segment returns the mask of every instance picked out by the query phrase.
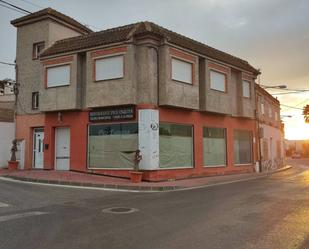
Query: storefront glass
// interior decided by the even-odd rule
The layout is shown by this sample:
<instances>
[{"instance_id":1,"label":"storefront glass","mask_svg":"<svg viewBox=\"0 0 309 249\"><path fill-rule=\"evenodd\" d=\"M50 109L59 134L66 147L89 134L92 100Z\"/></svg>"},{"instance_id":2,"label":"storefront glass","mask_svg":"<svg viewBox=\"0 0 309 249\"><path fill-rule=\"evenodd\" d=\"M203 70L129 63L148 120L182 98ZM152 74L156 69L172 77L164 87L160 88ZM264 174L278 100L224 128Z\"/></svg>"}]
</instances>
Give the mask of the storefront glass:
<instances>
[{"instance_id":1,"label":"storefront glass","mask_svg":"<svg viewBox=\"0 0 309 249\"><path fill-rule=\"evenodd\" d=\"M128 123L124 124L104 124L89 125L88 148L88 168L133 168L134 164L134 158L135 152L138 148L138 125L135 123Z\"/></svg>"},{"instance_id":2,"label":"storefront glass","mask_svg":"<svg viewBox=\"0 0 309 249\"><path fill-rule=\"evenodd\" d=\"M177 168L182 167L184 168L189 167L193 167L193 127L189 125L183 125L162 123L160 124L159 137L160 159L160 168Z\"/></svg>"},{"instance_id":3,"label":"storefront glass","mask_svg":"<svg viewBox=\"0 0 309 249\"><path fill-rule=\"evenodd\" d=\"M226 129L222 128L213 128L205 127L203 130L203 148L204 166L225 166L226 164Z\"/></svg>"},{"instance_id":4,"label":"storefront glass","mask_svg":"<svg viewBox=\"0 0 309 249\"><path fill-rule=\"evenodd\" d=\"M252 133L251 131L241 130L234 130L234 164L252 164Z\"/></svg>"}]
</instances>

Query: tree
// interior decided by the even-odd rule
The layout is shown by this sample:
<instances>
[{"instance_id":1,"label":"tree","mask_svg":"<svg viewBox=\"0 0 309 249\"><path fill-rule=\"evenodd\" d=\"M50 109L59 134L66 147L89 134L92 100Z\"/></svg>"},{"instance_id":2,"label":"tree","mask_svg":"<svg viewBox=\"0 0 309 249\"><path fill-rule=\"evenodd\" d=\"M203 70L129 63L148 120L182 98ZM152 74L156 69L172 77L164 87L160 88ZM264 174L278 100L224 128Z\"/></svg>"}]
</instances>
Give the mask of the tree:
<instances>
[{"instance_id":1,"label":"tree","mask_svg":"<svg viewBox=\"0 0 309 249\"><path fill-rule=\"evenodd\" d=\"M305 122L308 123L309 123L309 105L306 105L303 109L303 113Z\"/></svg>"}]
</instances>

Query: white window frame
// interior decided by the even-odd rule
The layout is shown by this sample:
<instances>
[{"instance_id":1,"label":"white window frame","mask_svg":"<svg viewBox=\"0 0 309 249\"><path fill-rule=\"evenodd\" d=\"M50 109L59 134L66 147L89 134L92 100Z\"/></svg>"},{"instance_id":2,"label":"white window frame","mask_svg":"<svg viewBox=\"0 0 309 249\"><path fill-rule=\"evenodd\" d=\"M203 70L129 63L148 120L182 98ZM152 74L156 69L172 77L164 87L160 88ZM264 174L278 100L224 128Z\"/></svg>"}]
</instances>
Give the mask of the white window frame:
<instances>
[{"instance_id":1,"label":"white window frame","mask_svg":"<svg viewBox=\"0 0 309 249\"><path fill-rule=\"evenodd\" d=\"M189 84L193 84L193 76L194 72L193 67L193 62L192 62L178 58L179 57L172 57L171 60L171 76L172 80ZM185 77L181 76L182 75L178 76L176 75L175 64L173 63L183 63L183 65L190 66L190 71L188 79L185 79Z\"/></svg>"},{"instance_id":2,"label":"white window frame","mask_svg":"<svg viewBox=\"0 0 309 249\"><path fill-rule=\"evenodd\" d=\"M242 94L244 98L251 98L251 82L247 80L242 80ZM248 86L248 95L246 94L245 96L245 91L244 91L246 86Z\"/></svg>"},{"instance_id":3,"label":"white window frame","mask_svg":"<svg viewBox=\"0 0 309 249\"><path fill-rule=\"evenodd\" d=\"M45 43L44 41L42 42L38 42L33 44L33 59L38 59L40 55L43 51L45 48ZM39 47L40 47L43 46L42 51L39 51Z\"/></svg>"},{"instance_id":4,"label":"white window frame","mask_svg":"<svg viewBox=\"0 0 309 249\"><path fill-rule=\"evenodd\" d=\"M125 54L113 54L111 55L99 57L94 58L94 61L93 61L95 69L94 76L94 80L95 82L102 81L111 80L120 79L124 78L125 72ZM98 67L97 62L105 60L105 61L110 59L117 58L117 57L121 57L122 58L121 71L120 69L121 73L118 75L107 75L106 77L100 76L102 77L98 77Z\"/></svg>"},{"instance_id":5,"label":"white window frame","mask_svg":"<svg viewBox=\"0 0 309 249\"><path fill-rule=\"evenodd\" d=\"M228 92L227 91L227 74L221 71L216 70L212 69L210 69L210 89L216 91L224 93ZM216 88L213 84L215 83L212 83L212 73L213 73L224 76L224 90L222 90L218 88Z\"/></svg>"},{"instance_id":6,"label":"white window frame","mask_svg":"<svg viewBox=\"0 0 309 249\"><path fill-rule=\"evenodd\" d=\"M47 88L60 87L65 86L69 86L71 82L71 64L57 64L59 65L55 65L47 67L46 68L46 86ZM52 70L58 68L62 68L60 67L65 67L69 69L68 75L66 75L67 78L61 82L49 82L49 70Z\"/></svg>"}]
</instances>

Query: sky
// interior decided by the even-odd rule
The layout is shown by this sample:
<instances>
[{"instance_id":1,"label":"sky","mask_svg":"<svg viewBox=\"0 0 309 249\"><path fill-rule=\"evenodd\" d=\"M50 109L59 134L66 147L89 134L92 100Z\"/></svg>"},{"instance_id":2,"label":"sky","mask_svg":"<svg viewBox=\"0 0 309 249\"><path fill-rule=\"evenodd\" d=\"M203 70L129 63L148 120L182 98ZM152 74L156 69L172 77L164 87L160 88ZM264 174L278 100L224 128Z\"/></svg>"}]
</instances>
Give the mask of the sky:
<instances>
[{"instance_id":1,"label":"sky","mask_svg":"<svg viewBox=\"0 0 309 249\"><path fill-rule=\"evenodd\" d=\"M246 60L256 68L261 69L260 83L268 86L285 85L291 89L309 89L309 0L303 0L171 0L93 0L89 1L79 0L6 0L6 1L33 12L46 7L51 7L75 19L96 31L145 20L151 21L169 29ZM287 139L309 139L309 124L304 123L301 109L304 105L309 104L309 92L294 94L276 95L282 104L281 114L284 122ZM1 38L0 61L14 63L16 48L16 29L10 25L10 20L23 16L23 14L3 7L0 2L0 32ZM0 64L0 79L7 78L14 78L14 68ZM276 94L279 90L273 90L270 92ZM295 108L289 108L283 105L291 106Z\"/></svg>"}]
</instances>

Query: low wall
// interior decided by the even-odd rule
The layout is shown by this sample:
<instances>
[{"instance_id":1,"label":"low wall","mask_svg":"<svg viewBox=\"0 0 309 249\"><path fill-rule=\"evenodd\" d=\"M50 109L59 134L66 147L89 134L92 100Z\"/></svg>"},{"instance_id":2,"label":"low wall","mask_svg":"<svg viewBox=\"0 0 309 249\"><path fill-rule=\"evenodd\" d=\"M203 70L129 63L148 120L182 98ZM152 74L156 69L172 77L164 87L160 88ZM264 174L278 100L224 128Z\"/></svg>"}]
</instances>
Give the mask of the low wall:
<instances>
[{"instance_id":1,"label":"low wall","mask_svg":"<svg viewBox=\"0 0 309 249\"><path fill-rule=\"evenodd\" d=\"M15 124L12 122L0 122L0 169L1 167L5 167L7 166L7 162L10 158L10 151L12 144L12 140L14 139L15 135Z\"/></svg>"}]
</instances>

